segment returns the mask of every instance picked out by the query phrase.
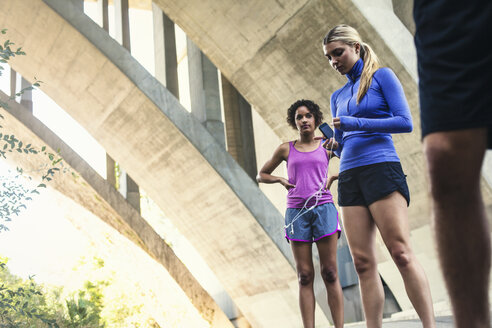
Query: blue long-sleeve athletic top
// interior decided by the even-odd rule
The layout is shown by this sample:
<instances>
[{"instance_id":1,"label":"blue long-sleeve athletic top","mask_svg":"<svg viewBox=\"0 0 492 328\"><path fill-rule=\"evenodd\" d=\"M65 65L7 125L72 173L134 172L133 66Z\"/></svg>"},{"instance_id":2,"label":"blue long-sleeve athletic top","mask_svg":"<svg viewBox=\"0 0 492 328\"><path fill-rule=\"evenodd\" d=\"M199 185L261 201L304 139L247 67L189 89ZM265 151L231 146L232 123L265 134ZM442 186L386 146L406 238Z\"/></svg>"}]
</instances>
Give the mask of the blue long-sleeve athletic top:
<instances>
[{"instance_id":1,"label":"blue long-sleeve athletic top","mask_svg":"<svg viewBox=\"0 0 492 328\"><path fill-rule=\"evenodd\" d=\"M370 87L357 106L356 101L359 83L363 67L363 60L359 59L348 74L346 74L348 81L342 88L334 92L331 97L331 111L333 117L340 117L341 129L335 129L335 138L340 145L335 154L340 157L340 172L360 166L384 162L400 162L393 143L391 133L411 132L413 128L412 120L408 104L406 100L402 86L398 79L390 68L380 68L374 73Z\"/></svg>"}]
</instances>

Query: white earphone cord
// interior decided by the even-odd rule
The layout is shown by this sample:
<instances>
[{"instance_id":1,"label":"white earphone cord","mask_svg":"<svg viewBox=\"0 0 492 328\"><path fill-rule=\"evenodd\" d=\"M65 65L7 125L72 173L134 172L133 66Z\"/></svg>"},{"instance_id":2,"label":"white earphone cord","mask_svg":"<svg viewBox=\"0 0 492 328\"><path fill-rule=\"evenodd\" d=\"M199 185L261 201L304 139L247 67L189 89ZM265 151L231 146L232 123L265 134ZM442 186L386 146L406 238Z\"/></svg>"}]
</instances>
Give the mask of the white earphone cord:
<instances>
[{"instance_id":1,"label":"white earphone cord","mask_svg":"<svg viewBox=\"0 0 492 328\"><path fill-rule=\"evenodd\" d=\"M290 225L291 229L291 235L295 234L294 233L294 228L293 223L299 218L303 215L312 210L316 207L319 200L322 196L322 191L323 189L326 185L328 177L329 167L331 156L328 161L328 163L325 178L321 183L320 188L308 198L305 202L303 206L297 214L292 220L289 224L285 225L284 228L286 231ZM316 199L315 204L308 208L306 208L306 207L309 202L314 196ZM330 157L333 150L333 146L334 142L333 142L330 148ZM305 210L304 212L302 211Z\"/></svg>"}]
</instances>

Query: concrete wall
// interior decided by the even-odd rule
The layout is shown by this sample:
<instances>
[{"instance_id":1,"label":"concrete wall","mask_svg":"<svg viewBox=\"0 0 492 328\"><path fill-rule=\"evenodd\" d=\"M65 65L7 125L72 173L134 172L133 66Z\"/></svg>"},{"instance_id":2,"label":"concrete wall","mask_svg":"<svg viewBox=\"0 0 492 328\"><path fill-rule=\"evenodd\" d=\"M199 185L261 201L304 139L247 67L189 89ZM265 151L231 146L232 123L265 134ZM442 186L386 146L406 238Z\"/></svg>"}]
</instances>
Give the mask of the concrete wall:
<instances>
[{"instance_id":1,"label":"concrete wall","mask_svg":"<svg viewBox=\"0 0 492 328\"><path fill-rule=\"evenodd\" d=\"M345 83L345 79L337 75L329 66L322 54L321 42L327 31L336 24L345 23L357 28L364 41L370 44L381 59L382 65L390 67L402 82L412 113L415 130L410 134L394 135L395 144L408 179L412 199L409 214L412 241L418 257L427 269L435 302L446 302L447 298L439 270L430 229L430 207L420 135L416 59L409 17L409 5L399 3L393 8L396 1L386 0L366 1L362 0L346 1L329 0L279 1L270 0L250 2L238 1L223 2L194 0L154 0L167 15L182 28L251 104L274 133L283 141L293 139L295 135L285 122L285 109L297 98L310 98L318 102L329 120L329 98L331 93ZM378 254L381 273L404 310L411 307L387 251L381 241ZM490 186L484 180L482 184L487 211L492 219L492 194ZM257 147L266 147L267 142L257 141Z\"/></svg>"},{"instance_id":2,"label":"concrete wall","mask_svg":"<svg viewBox=\"0 0 492 328\"><path fill-rule=\"evenodd\" d=\"M24 48L28 56L17 58L10 64L25 77L35 76L44 81L42 89L95 137L113 158L120 163L135 180L173 221L180 231L200 252L252 326L269 327L276 325L295 327L301 325L297 300L297 281L295 273L287 258L291 260L290 251L281 234L273 234L281 226L282 216L271 204L251 179L214 140L201 124L195 119L151 76L120 46L85 16L71 9L66 1L51 1L84 36L41 1L6 1L0 14L0 25L9 29L9 37ZM318 314L318 322L326 324L323 314Z\"/></svg>"}]
</instances>

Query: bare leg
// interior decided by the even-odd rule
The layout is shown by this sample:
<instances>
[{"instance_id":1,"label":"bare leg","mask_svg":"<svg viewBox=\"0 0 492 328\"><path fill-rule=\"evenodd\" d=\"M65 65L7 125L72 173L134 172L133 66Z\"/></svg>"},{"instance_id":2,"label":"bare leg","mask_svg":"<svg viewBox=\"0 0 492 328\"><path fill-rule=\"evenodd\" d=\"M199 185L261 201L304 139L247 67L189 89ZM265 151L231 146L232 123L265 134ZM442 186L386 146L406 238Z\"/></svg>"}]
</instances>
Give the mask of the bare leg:
<instances>
[{"instance_id":1,"label":"bare leg","mask_svg":"<svg viewBox=\"0 0 492 328\"><path fill-rule=\"evenodd\" d=\"M398 192L394 192L384 198L373 203L369 207L370 211L381 233L381 235L390 253L402 276L407 294L422 322L424 328L431 328L435 327L435 321L431 296L429 285L425 274L420 264L417 260L410 246L409 237L409 231L407 219L407 203L404 197Z\"/></svg>"},{"instance_id":2,"label":"bare leg","mask_svg":"<svg viewBox=\"0 0 492 328\"><path fill-rule=\"evenodd\" d=\"M366 322L368 328L382 328L382 323L384 300L384 290L377 269L376 254L375 249L376 227L369 211L366 207L360 206L349 206L347 207L341 207L344 227L352 256L359 279L362 301Z\"/></svg>"},{"instance_id":3,"label":"bare leg","mask_svg":"<svg viewBox=\"0 0 492 328\"><path fill-rule=\"evenodd\" d=\"M291 241L291 248L295 259L299 285L299 302L304 328L314 328L315 306L315 299L313 286L314 278L314 268L312 258L312 243Z\"/></svg>"},{"instance_id":4,"label":"bare leg","mask_svg":"<svg viewBox=\"0 0 492 328\"><path fill-rule=\"evenodd\" d=\"M316 242L320 257L321 271L321 275L325 284L327 291L328 302L333 319L335 328L339 328L343 327L344 317L344 312L343 295L337 271L337 264L336 260L337 248L338 232L332 235L321 239Z\"/></svg>"},{"instance_id":5,"label":"bare leg","mask_svg":"<svg viewBox=\"0 0 492 328\"><path fill-rule=\"evenodd\" d=\"M454 131L433 133L426 136L424 140L424 151L427 159L435 224L435 230L440 261L448 291L450 296L457 328L490 327L488 292L491 253L490 248L490 233L480 190L480 172L486 146L487 129L469 129Z\"/></svg>"}]
</instances>

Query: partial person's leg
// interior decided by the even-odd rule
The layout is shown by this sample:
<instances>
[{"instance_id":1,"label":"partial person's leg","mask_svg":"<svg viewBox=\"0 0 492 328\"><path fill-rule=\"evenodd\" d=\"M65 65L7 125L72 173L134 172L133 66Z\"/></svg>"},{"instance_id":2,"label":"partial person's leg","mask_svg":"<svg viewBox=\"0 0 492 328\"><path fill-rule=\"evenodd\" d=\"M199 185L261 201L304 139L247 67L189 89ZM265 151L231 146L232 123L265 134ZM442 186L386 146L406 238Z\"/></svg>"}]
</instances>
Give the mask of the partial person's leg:
<instances>
[{"instance_id":1,"label":"partial person's leg","mask_svg":"<svg viewBox=\"0 0 492 328\"><path fill-rule=\"evenodd\" d=\"M314 328L315 304L315 299L313 286L314 278L314 267L312 259L312 244L307 242L301 242L291 241L291 247L295 260L299 286L299 302L304 328Z\"/></svg>"},{"instance_id":2,"label":"partial person's leg","mask_svg":"<svg viewBox=\"0 0 492 328\"><path fill-rule=\"evenodd\" d=\"M420 318L424 327L435 327L435 321L431 296L429 285L425 274L422 267L418 262L411 248L409 240L409 231L407 219L407 201L397 190L384 198L372 203L369 207L371 213L385 243L390 253L402 276L408 296Z\"/></svg>"},{"instance_id":3,"label":"partial person's leg","mask_svg":"<svg viewBox=\"0 0 492 328\"><path fill-rule=\"evenodd\" d=\"M490 327L488 292L489 276L491 255L490 248L490 233L480 190L480 175L482 163L486 147L487 132L484 128L432 133L427 135L424 139L424 150L427 160L431 194L433 201L433 213L435 224L435 230L440 260L445 280L450 296L455 317L456 327L461 328Z\"/></svg>"},{"instance_id":4,"label":"partial person's leg","mask_svg":"<svg viewBox=\"0 0 492 328\"><path fill-rule=\"evenodd\" d=\"M366 322L368 328L382 328L382 323L384 300L384 292L382 284L377 268L375 247L376 227L369 211L365 206L347 206L345 207L340 207L343 219L344 230L346 234L350 250L358 276L363 306Z\"/></svg>"},{"instance_id":5,"label":"partial person's leg","mask_svg":"<svg viewBox=\"0 0 492 328\"><path fill-rule=\"evenodd\" d=\"M342 290L338 276L336 257L337 249L338 233L335 233L321 239L316 242L320 258L321 274L327 290L328 302L335 326L337 328L343 327L344 317L344 307Z\"/></svg>"}]
</instances>

